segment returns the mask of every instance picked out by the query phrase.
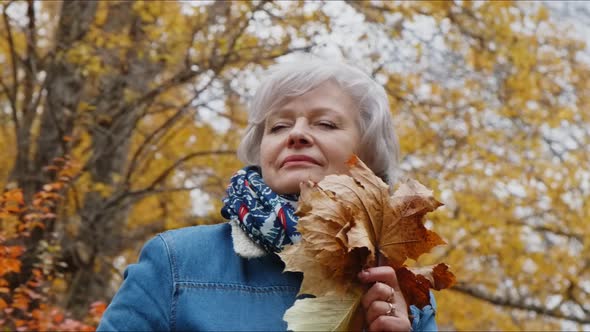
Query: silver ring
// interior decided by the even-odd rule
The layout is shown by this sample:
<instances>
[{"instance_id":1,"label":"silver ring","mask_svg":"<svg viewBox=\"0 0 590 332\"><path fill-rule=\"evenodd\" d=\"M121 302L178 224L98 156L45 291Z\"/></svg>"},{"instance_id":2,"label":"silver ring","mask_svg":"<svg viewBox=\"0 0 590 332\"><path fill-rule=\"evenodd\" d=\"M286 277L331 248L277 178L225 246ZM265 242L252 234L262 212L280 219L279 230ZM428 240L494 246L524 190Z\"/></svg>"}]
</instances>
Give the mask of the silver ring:
<instances>
[{"instance_id":1,"label":"silver ring","mask_svg":"<svg viewBox=\"0 0 590 332\"><path fill-rule=\"evenodd\" d=\"M392 303L388 302L386 303L389 305L389 309L386 313L386 315L391 316L396 316L396 309Z\"/></svg>"},{"instance_id":2,"label":"silver ring","mask_svg":"<svg viewBox=\"0 0 590 332\"><path fill-rule=\"evenodd\" d=\"M394 298L395 292L393 288L391 287L390 286L391 293L389 297L387 298L386 302L390 303L394 303L395 302Z\"/></svg>"}]
</instances>

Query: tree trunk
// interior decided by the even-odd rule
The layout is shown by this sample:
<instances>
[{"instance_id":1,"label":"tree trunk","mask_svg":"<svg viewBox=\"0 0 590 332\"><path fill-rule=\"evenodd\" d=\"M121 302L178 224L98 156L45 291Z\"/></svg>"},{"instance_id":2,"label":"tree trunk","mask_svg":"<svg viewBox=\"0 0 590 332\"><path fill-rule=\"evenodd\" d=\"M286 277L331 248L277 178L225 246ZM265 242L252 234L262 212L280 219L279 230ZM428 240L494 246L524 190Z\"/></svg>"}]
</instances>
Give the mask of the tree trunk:
<instances>
[{"instance_id":1,"label":"tree trunk","mask_svg":"<svg viewBox=\"0 0 590 332\"><path fill-rule=\"evenodd\" d=\"M97 2L75 1L64 1L62 6L55 38L56 42L54 51L47 57L45 90L46 95L40 120L39 134L35 143L32 138L34 123L37 119L38 106L41 102L43 94L42 87L35 93L39 73L42 69L35 49L38 45L36 39L35 3L29 0L27 14L29 21L26 32L27 43L26 54L20 65L24 75L22 83L23 92L19 110L15 101L13 104L15 116L17 148L16 160L9 179L22 188L26 202L30 202L34 194L40 190L43 185L54 180L54 174L43 171L44 167L49 166L56 157L63 157L67 152L67 145L63 138L72 132L75 113L80 100L83 83L83 79L77 66L67 62L64 53L85 36L94 19L97 7ZM22 244L26 246L25 254L21 257L22 263L21 272L13 277L15 287L29 280L33 269L39 261L38 250L38 243L47 237L51 230L37 227L32 231L31 236L24 239ZM12 61L19 62L14 53ZM18 82L14 82L16 88Z\"/></svg>"},{"instance_id":2,"label":"tree trunk","mask_svg":"<svg viewBox=\"0 0 590 332\"><path fill-rule=\"evenodd\" d=\"M85 36L96 14L97 2L91 1L63 1L59 24L57 30L55 52L52 63L48 65L46 83L47 95L41 118L40 130L36 146L36 152L30 175L35 180L23 183L26 193L30 194L39 190L43 184L51 180L49 176L42 176L44 167L50 164L54 158L63 156L67 151L67 145L63 137L71 135L76 111L80 101L83 85L83 78L78 67L68 62L65 58L65 52Z\"/></svg>"},{"instance_id":3,"label":"tree trunk","mask_svg":"<svg viewBox=\"0 0 590 332\"><path fill-rule=\"evenodd\" d=\"M141 56L132 47L122 59L119 55L119 49L112 50L104 49L100 50L102 63L113 73L101 77L97 95L88 99L88 103L96 107L94 111L95 121L91 129L92 145L91 163L87 166L93 182L114 188L113 194L106 196L96 191L90 191L85 195L81 213L82 223L79 233L75 240L63 244L73 272L67 306L76 315L80 317L87 311L90 303L105 296L111 276L111 262L101 258L111 257L122 251L123 245L122 237L130 206L125 200L113 201L118 193L129 188L118 188L115 178L125 171L132 133L138 120L142 115L145 106L130 106L126 100L125 91L129 91L134 95L144 95L148 90L148 82L160 72L161 66ZM110 4L108 17L103 27L105 32L115 34L129 34L133 46L143 45L144 36L140 20L134 12L132 1Z\"/></svg>"}]
</instances>

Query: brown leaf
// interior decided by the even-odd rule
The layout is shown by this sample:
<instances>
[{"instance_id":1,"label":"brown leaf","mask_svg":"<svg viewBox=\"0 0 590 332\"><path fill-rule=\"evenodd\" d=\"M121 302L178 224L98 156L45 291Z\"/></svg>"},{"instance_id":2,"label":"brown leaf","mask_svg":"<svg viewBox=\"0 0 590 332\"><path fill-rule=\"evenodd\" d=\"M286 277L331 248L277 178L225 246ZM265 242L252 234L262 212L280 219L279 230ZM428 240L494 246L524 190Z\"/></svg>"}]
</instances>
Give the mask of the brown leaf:
<instances>
[{"instance_id":1,"label":"brown leaf","mask_svg":"<svg viewBox=\"0 0 590 332\"><path fill-rule=\"evenodd\" d=\"M435 266L430 266L414 268L401 267L396 269L396 275L401 289L407 302L415 305L421 308L430 303L430 288L437 290L445 289L451 287L456 281L455 277L448 269L446 264L441 263Z\"/></svg>"},{"instance_id":2,"label":"brown leaf","mask_svg":"<svg viewBox=\"0 0 590 332\"><path fill-rule=\"evenodd\" d=\"M376 266L378 253L382 254L390 265L401 274L400 284L409 305L415 304L421 307L429 303L429 288L440 289L448 287L454 282L454 277L445 265L417 270L413 273L403 266L408 258L415 259L435 246L445 243L437 234L425 228L423 221L425 214L443 205L433 197L431 190L412 180L402 183L391 197L389 187L354 155L349 161L349 174L329 175L317 184L310 182L302 184L297 214L299 218L298 225L302 238L300 242L287 248L279 254L286 265L285 271L303 271L304 277L300 292L321 296L334 293L341 294L358 285L356 275L362 268Z\"/></svg>"},{"instance_id":3,"label":"brown leaf","mask_svg":"<svg viewBox=\"0 0 590 332\"><path fill-rule=\"evenodd\" d=\"M404 267L399 268L395 269L400 288L408 305L413 304L420 308L421 308L430 303L430 295L429 291L430 287L430 281L420 274L416 275L406 268Z\"/></svg>"},{"instance_id":4,"label":"brown leaf","mask_svg":"<svg viewBox=\"0 0 590 332\"><path fill-rule=\"evenodd\" d=\"M407 258L416 260L421 254L429 252L434 247L438 245L447 244L437 234L425 228L422 221L425 214L434 210L443 204L433 198L432 192L415 180L410 180L401 184L389 201L391 207L394 211L395 219L388 223L385 223L381 234L380 247L381 251L389 260L394 267L398 267L403 265Z\"/></svg>"}]
</instances>

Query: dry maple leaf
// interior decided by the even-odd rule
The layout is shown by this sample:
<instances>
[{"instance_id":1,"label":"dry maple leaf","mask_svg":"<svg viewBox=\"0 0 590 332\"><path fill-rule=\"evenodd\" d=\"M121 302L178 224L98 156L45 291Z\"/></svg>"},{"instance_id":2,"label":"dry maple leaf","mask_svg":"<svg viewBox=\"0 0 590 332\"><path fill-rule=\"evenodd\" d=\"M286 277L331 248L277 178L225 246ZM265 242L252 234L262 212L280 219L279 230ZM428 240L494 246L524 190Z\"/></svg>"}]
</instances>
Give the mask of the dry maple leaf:
<instances>
[{"instance_id":1,"label":"dry maple leaf","mask_svg":"<svg viewBox=\"0 0 590 332\"><path fill-rule=\"evenodd\" d=\"M285 271L300 271L304 273L300 294L314 294L316 299L297 300L285 316L290 329L307 329L315 325L301 324L300 319L322 322L317 328L325 329L330 324L332 330L345 330L351 312L357 312L358 301L363 287L356 279L356 275L362 268L376 266L380 254L395 269L400 281L400 286L409 305L423 306L429 304L429 288L440 289L450 287L454 282L454 277L444 264L425 268L406 268L404 264L408 258L417 259L421 254L429 252L435 245L446 244L437 234L425 228L423 222L424 215L443 205L433 198L432 191L412 179L402 184L391 197L389 193L389 187L354 155L349 161L349 175L329 175L318 183L302 183L298 209L295 213L299 216L298 229L302 236L300 243L285 248L279 255L286 265ZM318 306L326 310L333 305L336 311L349 316L337 317L328 321L312 314L318 311Z\"/></svg>"},{"instance_id":2,"label":"dry maple leaf","mask_svg":"<svg viewBox=\"0 0 590 332\"><path fill-rule=\"evenodd\" d=\"M288 323L288 330L295 331L358 331L362 330L363 324L363 318L360 305L362 293L362 288L358 287L343 294L332 294L314 298L308 298L297 300L294 305L285 314L284 318Z\"/></svg>"},{"instance_id":3,"label":"dry maple leaf","mask_svg":"<svg viewBox=\"0 0 590 332\"><path fill-rule=\"evenodd\" d=\"M430 288L437 290L445 289L451 287L456 281L455 277L448 269L446 264L441 263L435 266L430 266L414 268L401 267L395 269L398 282L407 302L415 305L420 308L430 304Z\"/></svg>"}]
</instances>

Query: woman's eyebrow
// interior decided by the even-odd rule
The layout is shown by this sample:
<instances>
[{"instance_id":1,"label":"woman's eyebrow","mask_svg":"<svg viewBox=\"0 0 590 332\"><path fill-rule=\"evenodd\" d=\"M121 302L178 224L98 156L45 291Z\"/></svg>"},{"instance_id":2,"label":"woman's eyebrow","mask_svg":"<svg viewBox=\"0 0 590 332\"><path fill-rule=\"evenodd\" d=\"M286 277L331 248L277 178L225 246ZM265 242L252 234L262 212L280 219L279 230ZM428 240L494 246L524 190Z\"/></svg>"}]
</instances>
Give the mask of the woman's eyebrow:
<instances>
[{"instance_id":1,"label":"woman's eyebrow","mask_svg":"<svg viewBox=\"0 0 590 332\"><path fill-rule=\"evenodd\" d=\"M341 119L343 117L342 113L335 109L328 107L317 107L310 110L309 111L312 117L323 116L321 115L329 114L334 116L338 119ZM290 108L282 108L271 112L267 117L264 123L267 123L278 118L284 118L292 116L296 111Z\"/></svg>"},{"instance_id":2,"label":"woman's eyebrow","mask_svg":"<svg viewBox=\"0 0 590 332\"><path fill-rule=\"evenodd\" d=\"M271 111L273 112L269 113L265 120L265 123L267 123L273 120L278 118L287 117L291 112L286 112L282 110L277 110L275 111Z\"/></svg>"},{"instance_id":3,"label":"woman's eyebrow","mask_svg":"<svg viewBox=\"0 0 590 332\"><path fill-rule=\"evenodd\" d=\"M329 115L333 117L338 120L340 120L344 117L343 113L335 109L327 107L319 107L311 110L312 114L312 116L316 117L318 116Z\"/></svg>"}]
</instances>

